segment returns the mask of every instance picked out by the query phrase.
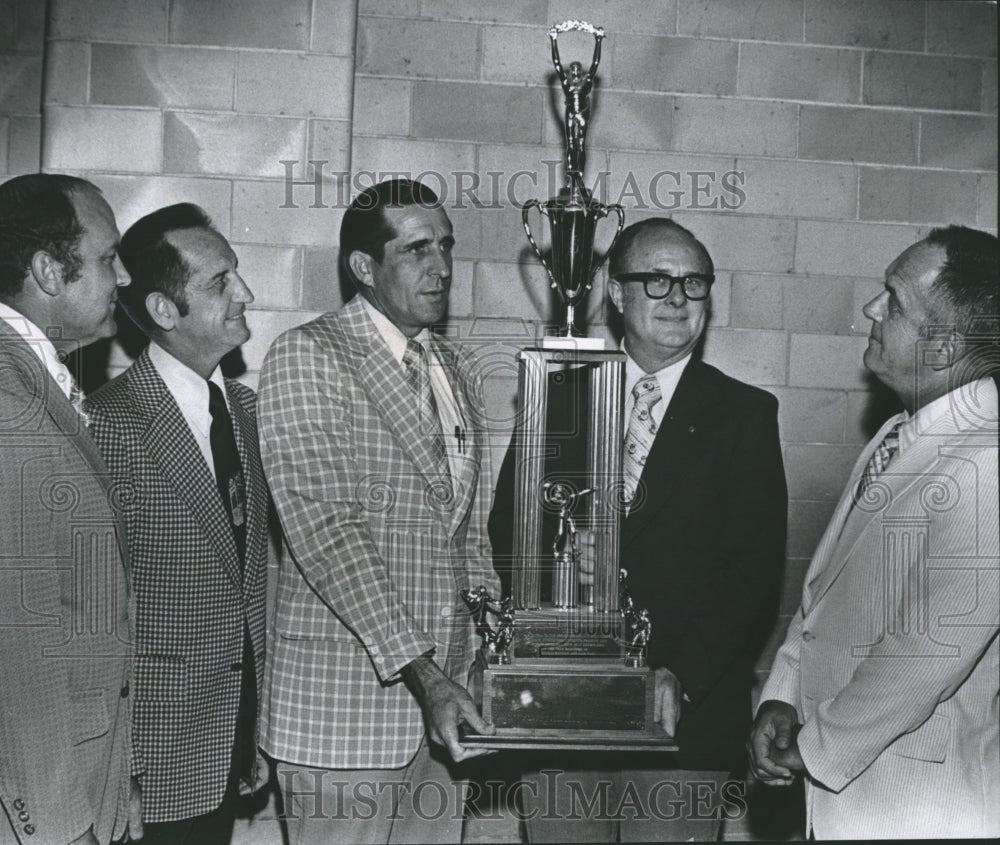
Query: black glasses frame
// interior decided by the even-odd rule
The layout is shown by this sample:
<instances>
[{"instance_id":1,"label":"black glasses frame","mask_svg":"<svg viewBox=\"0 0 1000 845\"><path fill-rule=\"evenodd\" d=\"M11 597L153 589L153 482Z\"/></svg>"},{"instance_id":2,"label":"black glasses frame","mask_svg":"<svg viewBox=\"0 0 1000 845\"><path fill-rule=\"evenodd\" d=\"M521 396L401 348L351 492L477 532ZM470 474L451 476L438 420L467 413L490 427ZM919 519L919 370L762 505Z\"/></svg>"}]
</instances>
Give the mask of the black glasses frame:
<instances>
[{"instance_id":1,"label":"black glasses frame","mask_svg":"<svg viewBox=\"0 0 1000 845\"><path fill-rule=\"evenodd\" d=\"M612 277L619 283L642 282L645 294L648 298L656 300L664 299L670 296L676 284L680 284L681 290L687 300L694 301L702 301L708 298L715 279L714 274L688 274L681 276L675 276L661 272L635 272L633 273L623 273ZM704 296L691 296L687 289L687 285L689 281L701 282L706 284L706 290ZM665 292L660 295L654 295L650 290L649 285L665 279L669 280L670 284Z\"/></svg>"}]
</instances>

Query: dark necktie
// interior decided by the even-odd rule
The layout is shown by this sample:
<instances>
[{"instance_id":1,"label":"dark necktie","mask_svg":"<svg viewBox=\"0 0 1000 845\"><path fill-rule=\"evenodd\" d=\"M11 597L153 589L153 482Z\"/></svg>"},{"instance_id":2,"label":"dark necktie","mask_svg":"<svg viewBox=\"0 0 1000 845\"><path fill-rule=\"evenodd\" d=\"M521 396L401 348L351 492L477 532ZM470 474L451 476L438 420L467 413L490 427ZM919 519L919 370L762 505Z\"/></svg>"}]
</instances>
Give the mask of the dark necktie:
<instances>
[{"instance_id":1,"label":"dark necktie","mask_svg":"<svg viewBox=\"0 0 1000 845\"><path fill-rule=\"evenodd\" d=\"M210 441L217 486L230 522L239 555L241 569L244 561L246 530L246 501L243 474L234 434L232 422L222 391L215 383L209 381L209 409L212 419L210 430Z\"/></svg>"}]
</instances>

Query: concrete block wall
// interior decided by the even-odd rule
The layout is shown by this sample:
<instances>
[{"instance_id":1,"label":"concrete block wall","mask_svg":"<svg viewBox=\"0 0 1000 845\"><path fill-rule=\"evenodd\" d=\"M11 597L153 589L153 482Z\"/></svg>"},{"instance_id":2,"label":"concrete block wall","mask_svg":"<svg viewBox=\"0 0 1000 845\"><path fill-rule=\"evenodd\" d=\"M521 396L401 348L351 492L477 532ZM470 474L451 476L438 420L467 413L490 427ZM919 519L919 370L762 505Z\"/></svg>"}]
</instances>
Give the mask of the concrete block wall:
<instances>
[{"instance_id":1,"label":"concrete block wall","mask_svg":"<svg viewBox=\"0 0 1000 845\"><path fill-rule=\"evenodd\" d=\"M203 205L234 244L255 295L244 377L253 385L263 354L277 333L343 301L334 271L340 213L351 194L388 171L420 175L446 196L457 237L451 333L482 345L494 376L490 399L497 452L504 448L513 416L514 353L555 316L542 271L525 241L517 205L530 198L546 199L561 185L562 102L550 61L547 26L568 18L586 19L607 29L588 139L587 179L606 202L622 202L630 222L650 214L672 214L705 241L719 269L705 359L777 395L791 499L786 594L775 642L795 607L805 567L858 450L895 404L868 381L859 363L869 325L860 308L879 289L885 264L935 225L953 222L997 229L997 81L995 4L912 0L538 0L139 0L50 0L47 22L36 0L4 0L0 13L0 171L10 174L43 168L86 174L102 185L124 228L154 207L187 199ZM585 309L592 333L610 334L601 273ZM560 39L564 62L590 59L590 38L570 33ZM102 364L111 375L129 361L117 345Z\"/></svg>"}]
</instances>

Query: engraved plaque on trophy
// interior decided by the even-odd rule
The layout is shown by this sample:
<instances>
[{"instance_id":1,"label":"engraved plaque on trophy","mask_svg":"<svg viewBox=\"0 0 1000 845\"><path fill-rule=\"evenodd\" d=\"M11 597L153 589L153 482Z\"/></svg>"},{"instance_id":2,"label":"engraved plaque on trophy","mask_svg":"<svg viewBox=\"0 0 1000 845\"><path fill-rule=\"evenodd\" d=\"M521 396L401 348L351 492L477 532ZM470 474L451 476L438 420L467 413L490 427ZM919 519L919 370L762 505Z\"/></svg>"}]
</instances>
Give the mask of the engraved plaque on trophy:
<instances>
[{"instance_id":1,"label":"engraved plaque on trophy","mask_svg":"<svg viewBox=\"0 0 1000 845\"><path fill-rule=\"evenodd\" d=\"M512 515L511 593L502 602L481 590L463 595L483 639L474 682L484 717L496 727L496 736L465 735L465 741L488 747L675 750L677 746L654 719L654 679L644 660L646 642L656 635L645 612L628 598L619 564L620 528L624 507L622 472L624 353L604 350L602 341L581 337L574 316L600 263L593 250L597 224L613 212L618 216L615 240L625 224L622 207L601 205L584 186L585 141L604 30L581 21L567 21L549 29L552 57L565 96L565 184L555 198L529 201L521 210L525 231L566 311L558 336L519 352L518 415L514 433L515 464ZM594 47L588 71L576 60L564 68L557 43L559 34L573 30L594 35ZM547 257L531 232L530 211L534 208L547 220L552 250Z\"/></svg>"}]
</instances>

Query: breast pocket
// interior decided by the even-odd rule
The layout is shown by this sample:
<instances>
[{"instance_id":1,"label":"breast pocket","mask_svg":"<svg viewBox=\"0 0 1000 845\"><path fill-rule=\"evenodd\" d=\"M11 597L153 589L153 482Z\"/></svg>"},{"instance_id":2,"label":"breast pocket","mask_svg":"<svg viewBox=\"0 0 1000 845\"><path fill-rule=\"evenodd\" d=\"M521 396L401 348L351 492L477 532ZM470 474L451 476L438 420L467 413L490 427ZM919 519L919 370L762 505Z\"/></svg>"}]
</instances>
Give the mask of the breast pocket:
<instances>
[{"instance_id":1,"label":"breast pocket","mask_svg":"<svg viewBox=\"0 0 1000 845\"><path fill-rule=\"evenodd\" d=\"M107 691L103 689L89 689L75 692L73 696L73 716L72 733L74 745L105 735L110 730L110 718L107 705Z\"/></svg>"}]
</instances>

